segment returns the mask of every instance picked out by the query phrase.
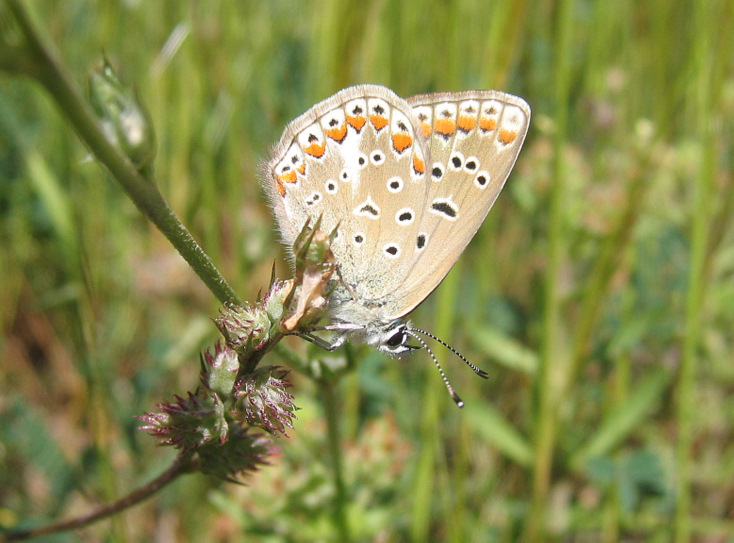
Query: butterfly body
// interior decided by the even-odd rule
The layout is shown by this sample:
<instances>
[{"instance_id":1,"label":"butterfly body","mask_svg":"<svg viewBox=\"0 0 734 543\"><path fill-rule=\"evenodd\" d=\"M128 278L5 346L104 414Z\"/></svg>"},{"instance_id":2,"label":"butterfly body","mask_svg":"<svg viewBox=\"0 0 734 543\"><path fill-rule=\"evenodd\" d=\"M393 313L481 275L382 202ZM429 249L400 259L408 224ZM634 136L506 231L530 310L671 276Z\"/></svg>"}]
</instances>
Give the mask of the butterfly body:
<instances>
[{"instance_id":1,"label":"butterfly body","mask_svg":"<svg viewBox=\"0 0 734 543\"><path fill-rule=\"evenodd\" d=\"M283 241L289 248L307 221L320 218L323 231L339 230L331 246L340 276L329 302L329 329L337 332L337 345L347 339L368 343L389 354L399 355L411 350L405 316L424 300L446 276L480 226L500 192L520 150L529 125L530 109L523 99L496 91L472 91L430 94L403 99L388 89L374 84L347 88L318 104L288 125L269 162L264 165L263 185L274 211Z\"/></svg>"}]
</instances>

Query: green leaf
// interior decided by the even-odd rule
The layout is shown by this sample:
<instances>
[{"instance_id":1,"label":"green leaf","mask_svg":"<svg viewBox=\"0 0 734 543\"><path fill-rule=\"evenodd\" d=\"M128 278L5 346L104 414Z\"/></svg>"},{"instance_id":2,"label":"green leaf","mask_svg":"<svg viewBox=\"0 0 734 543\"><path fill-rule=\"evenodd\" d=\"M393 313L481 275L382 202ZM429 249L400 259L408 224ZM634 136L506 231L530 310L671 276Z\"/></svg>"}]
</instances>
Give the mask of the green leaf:
<instances>
[{"instance_id":1,"label":"green leaf","mask_svg":"<svg viewBox=\"0 0 734 543\"><path fill-rule=\"evenodd\" d=\"M469 335L475 347L490 357L497 363L510 369L531 375L536 374L539 362L537 354L520 343L513 338L493 328L482 326L471 326Z\"/></svg>"},{"instance_id":2,"label":"green leaf","mask_svg":"<svg viewBox=\"0 0 734 543\"><path fill-rule=\"evenodd\" d=\"M498 449L506 456L521 466L530 467L532 460L532 450L530 445L524 437L505 419L501 413L490 404L474 398L471 402L467 402L463 413L468 423L475 431L478 437Z\"/></svg>"},{"instance_id":3,"label":"green leaf","mask_svg":"<svg viewBox=\"0 0 734 543\"><path fill-rule=\"evenodd\" d=\"M665 387L669 379L669 374L665 370L661 369L652 372L642 379L627 401L617 409L611 412L600 425L598 431L592 434L586 445L581 447L577 453L570 459L570 464L575 470L586 464L591 457L607 454L613 447L625 439L628 435L653 408L660 401Z\"/></svg>"}]
</instances>

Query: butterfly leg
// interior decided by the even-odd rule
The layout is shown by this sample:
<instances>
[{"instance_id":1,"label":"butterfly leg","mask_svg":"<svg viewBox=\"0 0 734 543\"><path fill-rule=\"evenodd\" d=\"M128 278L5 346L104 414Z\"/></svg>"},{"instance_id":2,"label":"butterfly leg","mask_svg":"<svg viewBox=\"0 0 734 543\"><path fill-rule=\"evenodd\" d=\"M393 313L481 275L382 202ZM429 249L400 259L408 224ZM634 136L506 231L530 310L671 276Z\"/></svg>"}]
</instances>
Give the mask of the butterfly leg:
<instances>
[{"instance_id":1,"label":"butterfly leg","mask_svg":"<svg viewBox=\"0 0 734 543\"><path fill-rule=\"evenodd\" d=\"M286 335L296 335L308 341L329 352L333 352L344 344L347 338L347 332L365 328L361 325L341 323L312 328L309 332L292 333ZM316 331L332 331L337 333L332 342L313 334Z\"/></svg>"},{"instance_id":2,"label":"butterfly leg","mask_svg":"<svg viewBox=\"0 0 734 543\"><path fill-rule=\"evenodd\" d=\"M310 333L293 333L285 335L295 335L310 342L315 345L327 351L332 352L339 348L345 343L346 339L345 335L341 334L336 336L336 338L331 342L325 339ZM327 328L319 328L323 330Z\"/></svg>"},{"instance_id":3,"label":"butterfly leg","mask_svg":"<svg viewBox=\"0 0 734 543\"><path fill-rule=\"evenodd\" d=\"M296 335L327 351L332 352L341 346L345 341L343 336L337 337L335 341L331 343L323 338L309 333L299 333L295 334L288 334L291 335Z\"/></svg>"},{"instance_id":4,"label":"butterfly leg","mask_svg":"<svg viewBox=\"0 0 734 543\"><path fill-rule=\"evenodd\" d=\"M335 269L340 283L344 286L349 293L353 300L357 299L357 295L356 294L350 285L344 280L342 275L341 273L340 266L337 265Z\"/></svg>"}]
</instances>

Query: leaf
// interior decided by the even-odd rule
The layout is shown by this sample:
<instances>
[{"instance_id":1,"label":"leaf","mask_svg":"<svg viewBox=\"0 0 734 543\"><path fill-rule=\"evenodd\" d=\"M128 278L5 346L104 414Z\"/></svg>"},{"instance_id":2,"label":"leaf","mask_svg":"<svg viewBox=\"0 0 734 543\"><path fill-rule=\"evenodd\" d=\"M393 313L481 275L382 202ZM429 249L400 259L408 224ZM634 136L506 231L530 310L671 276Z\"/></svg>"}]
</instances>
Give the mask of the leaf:
<instances>
[{"instance_id":1,"label":"leaf","mask_svg":"<svg viewBox=\"0 0 734 543\"><path fill-rule=\"evenodd\" d=\"M615 460L607 456L590 458L587 466L589 479L597 483L605 492L616 490L622 510L626 513L632 513L637 511L642 500L647 497L657 497L664 496L669 485L659 456L653 452L642 450L622 455Z\"/></svg>"},{"instance_id":2,"label":"leaf","mask_svg":"<svg viewBox=\"0 0 734 543\"><path fill-rule=\"evenodd\" d=\"M571 458L570 464L575 470L587 464L591 457L600 456L608 454L610 450L628 436L628 435L652 409L661 398L664 389L669 379L669 375L665 370L661 369L653 372L643 378L639 385L625 402L617 409L611 412L602 423L597 431L590 438L587 444L579 448L578 452Z\"/></svg>"},{"instance_id":3,"label":"leaf","mask_svg":"<svg viewBox=\"0 0 734 543\"><path fill-rule=\"evenodd\" d=\"M476 432L479 437L488 443L497 448L506 456L521 466L527 467L531 465L533 456L531 447L527 440L489 403L475 399L465 405L464 414L468 423Z\"/></svg>"},{"instance_id":4,"label":"leaf","mask_svg":"<svg viewBox=\"0 0 734 543\"><path fill-rule=\"evenodd\" d=\"M499 364L511 369L531 375L536 374L539 363L537 354L520 343L513 338L493 328L481 326L472 326L470 337L476 348L480 350Z\"/></svg>"}]
</instances>

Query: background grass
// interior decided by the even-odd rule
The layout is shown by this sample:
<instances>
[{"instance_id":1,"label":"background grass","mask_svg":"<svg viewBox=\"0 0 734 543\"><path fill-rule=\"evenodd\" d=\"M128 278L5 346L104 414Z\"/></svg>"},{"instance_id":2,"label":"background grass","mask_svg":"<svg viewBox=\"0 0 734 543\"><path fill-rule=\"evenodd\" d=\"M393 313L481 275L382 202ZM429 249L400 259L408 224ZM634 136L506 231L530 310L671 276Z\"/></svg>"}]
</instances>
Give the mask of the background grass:
<instances>
[{"instance_id":1,"label":"background grass","mask_svg":"<svg viewBox=\"0 0 734 543\"><path fill-rule=\"evenodd\" d=\"M514 541L521 538L572 541L731 541L734 530L734 255L731 250L732 176L734 142L734 5L730 1L530 1L114 2L29 2L34 19L81 87L104 49L124 82L136 86L153 119L160 144L155 166L162 193L244 300L266 287L274 258L280 277L288 274L256 177L257 167L288 121L342 87L365 82L385 84L403 96L441 90L496 88L524 96L534 109L531 130L513 175L488 219L448 279L413 316L415 324L439 334L492 375L489 383L475 378L459 361L436 350L467 407L457 411L425 353L395 362L367 349L350 348L357 367L329 391L293 373L299 419L279 458L240 487L193 475L178 481L148 503L61 541L343 541L346 524L354 541ZM126 493L157 475L171 462L174 452L155 448L133 417L196 385L199 350L214 342L217 301L86 151L38 85L2 74L0 82L0 522L4 526L71 516ZM335 515L325 408L338 411L344 479L343 520ZM294 339L291 347L304 352L310 347Z\"/></svg>"}]
</instances>

